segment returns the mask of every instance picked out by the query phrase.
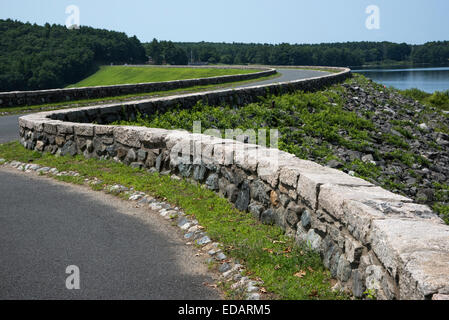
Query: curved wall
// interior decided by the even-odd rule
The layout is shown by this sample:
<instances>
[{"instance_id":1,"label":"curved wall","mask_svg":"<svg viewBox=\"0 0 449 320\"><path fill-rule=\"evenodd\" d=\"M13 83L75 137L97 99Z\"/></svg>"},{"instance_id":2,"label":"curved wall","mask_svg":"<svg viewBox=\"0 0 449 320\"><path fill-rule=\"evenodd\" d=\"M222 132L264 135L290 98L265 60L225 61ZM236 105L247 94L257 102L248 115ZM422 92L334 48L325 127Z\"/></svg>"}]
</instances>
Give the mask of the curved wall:
<instances>
[{"instance_id":1,"label":"curved wall","mask_svg":"<svg viewBox=\"0 0 449 320\"><path fill-rule=\"evenodd\" d=\"M33 105L60 102L87 99L91 99L131 94L146 93L171 90L199 86L225 83L255 79L276 74L276 70L269 68L263 68L263 71L247 74L222 76L205 78L159 82L103 86L75 88L61 89L55 89L31 91L0 92L0 108L27 105ZM250 68L238 67L241 69L252 69L259 70L262 68ZM177 68L180 66L172 66L172 68Z\"/></svg>"},{"instance_id":2,"label":"curved wall","mask_svg":"<svg viewBox=\"0 0 449 320\"><path fill-rule=\"evenodd\" d=\"M380 299L434 299L447 298L449 294L449 227L426 206L416 204L410 199L394 194L363 180L294 156L285 152L240 142L174 130L103 125L120 119L133 119L138 112L149 114L179 105L187 109L200 100L204 100L211 104L229 103L237 105L255 101L261 96L299 90L314 90L350 77L350 69L342 69L341 72L321 77L284 83L231 90L223 90L118 104L48 112L23 116L19 119L21 143L29 149L66 155L82 154L86 157L106 157L155 172L171 173L200 182L225 197L239 209L250 212L263 223L279 225L299 243L305 243L321 254L325 265L343 288L351 290L355 296L361 297L366 289L373 290Z\"/></svg>"}]
</instances>

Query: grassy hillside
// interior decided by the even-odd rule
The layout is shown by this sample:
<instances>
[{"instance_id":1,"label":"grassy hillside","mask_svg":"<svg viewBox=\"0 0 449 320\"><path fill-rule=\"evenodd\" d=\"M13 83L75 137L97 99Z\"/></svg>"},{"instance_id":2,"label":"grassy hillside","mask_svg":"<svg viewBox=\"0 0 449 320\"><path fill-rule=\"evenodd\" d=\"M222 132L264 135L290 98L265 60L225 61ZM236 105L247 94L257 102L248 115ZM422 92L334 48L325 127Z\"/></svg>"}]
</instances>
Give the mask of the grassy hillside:
<instances>
[{"instance_id":1,"label":"grassy hillside","mask_svg":"<svg viewBox=\"0 0 449 320\"><path fill-rule=\"evenodd\" d=\"M105 85L127 84L131 84L149 82L154 82L189 79L210 77L228 75L255 73L255 70L229 69L203 68L168 68L150 67L144 66L140 67L120 66L102 66L100 70L91 76L69 87L81 87Z\"/></svg>"},{"instance_id":2,"label":"grassy hillside","mask_svg":"<svg viewBox=\"0 0 449 320\"><path fill-rule=\"evenodd\" d=\"M147 60L144 48L136 37L129 37L123 33L85 27L79 29L69 30L64 26L46 24L42 26L10 20L0 20L0 91L31 90L60 88L79 81L85 78L97 69L97 65L142 63Z\"/></svg>"}]
</instances>

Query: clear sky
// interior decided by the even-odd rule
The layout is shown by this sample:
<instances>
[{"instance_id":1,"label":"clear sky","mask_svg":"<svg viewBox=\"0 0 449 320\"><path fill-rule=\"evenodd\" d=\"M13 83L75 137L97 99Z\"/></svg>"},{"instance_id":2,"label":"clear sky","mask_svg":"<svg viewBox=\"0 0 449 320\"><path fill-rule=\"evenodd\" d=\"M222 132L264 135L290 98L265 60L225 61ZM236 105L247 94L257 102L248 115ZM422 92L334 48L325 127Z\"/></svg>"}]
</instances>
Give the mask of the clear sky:
<instances>
[{"instance_id":1,"label":"clear sky","mask_svg":"<svg viewBox=\"0 0 449 320\"><path fill-rule=\"evenodd\" d=\"M277 43L311 43L357 41L388 41L418 44L429 41L449 40L449 0L219 0L52 0L0 0L0 19L8 18L40 24L49 23L64 24L68 16L65 12L66 6L74 4L80 8L80 24L124 32L130 36L135 35L143 42L151 41L154 37L160 40L191 41ZM380 29L366 29L365 22L369 15L365 12L368 5L376 5L380 10Z\"/></svg>"}]
</instances>

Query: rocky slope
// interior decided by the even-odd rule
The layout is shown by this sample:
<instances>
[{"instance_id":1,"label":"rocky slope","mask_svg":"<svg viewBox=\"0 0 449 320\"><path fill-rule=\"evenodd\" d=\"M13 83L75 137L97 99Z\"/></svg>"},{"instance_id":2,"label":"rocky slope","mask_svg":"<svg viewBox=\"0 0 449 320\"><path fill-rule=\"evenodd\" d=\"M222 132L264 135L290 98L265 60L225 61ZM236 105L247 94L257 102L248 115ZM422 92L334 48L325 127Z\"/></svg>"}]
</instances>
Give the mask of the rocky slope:
<instances>
[{"instance_id":1,"label":"rocky slope","mask_svg":"<svg viewBox=\"0 0 449 320\"><path fill-rule=\"evenodd\" d=\"M119 123L171 129L183 129L191 131L193 121L201 121L202 129L214 128L223 130L229 128L254 129L278 129L280 134L279 148L303 159L308 159L346 172L352 175L358 176L394 192L409 196L418 202L431 205L449 224L449 112L424 104L402 95L399 91L382 86L360 75L355 75L344 83L331 86L321 91L310 93L297 92L280 96L273 96L260 102L242 106L210 106L200 103L192 109L179 109L153 115L148 118L140 118L136 121Z\"/></svg>"},{"instance_id":2,"label":"rocky slope","mask_svg":"<svg viewBox=\"0 0 449 320\"><path fill-rule=\"evenodd\" d=\"M448 205L449 199L449 113L430 106L425 106L400 94L397 90L385 88L371 81L361 77L355 77L348 82L342 85L342 96L344 100L344 110L355 112L361 117L369 119L374 125L374 130L368 137L369 146L361 151L356 151L340 146L332 145L333 154L339 159L330 161L326 164L332 167L344 167L343 170L350 173L356 173L395 192L403 193L421 203L436 204L437 211L443 211L443 205ZM353 161L359 159L362 163L357 164Z\"/></svg>"}]
</instances>

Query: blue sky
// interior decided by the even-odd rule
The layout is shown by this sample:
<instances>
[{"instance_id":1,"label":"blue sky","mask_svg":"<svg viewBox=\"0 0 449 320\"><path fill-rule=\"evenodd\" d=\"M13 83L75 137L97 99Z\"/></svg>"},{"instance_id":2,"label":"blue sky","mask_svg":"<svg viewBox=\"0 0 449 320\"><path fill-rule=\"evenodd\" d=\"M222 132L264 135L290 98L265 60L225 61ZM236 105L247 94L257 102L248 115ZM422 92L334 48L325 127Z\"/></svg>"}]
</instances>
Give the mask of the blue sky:
<instances>
[{"instance_id":1,"label":"blue sky","mask_svg":"<svg viewBox=\"0 0 449 320\"><path fill-rule=\"evenodd\" d=\"M130 36L135 35L143 42L150 41L154 38L165 40L185 41L242 42L271 43L309 43L359 41L383 41L404 42L416 44L439 40L449 40L449 0L268 0L126 0L0 0L0 19L8 18L40 24L47 22L61 24L65 24L66 18L65 8L72 4L79 6L81 24L96 27L125 32ZM364 11L368 5L377 5L380 10L380 30L369 30L364 26L368 15Z\"/></svg>"}]
</instances>

